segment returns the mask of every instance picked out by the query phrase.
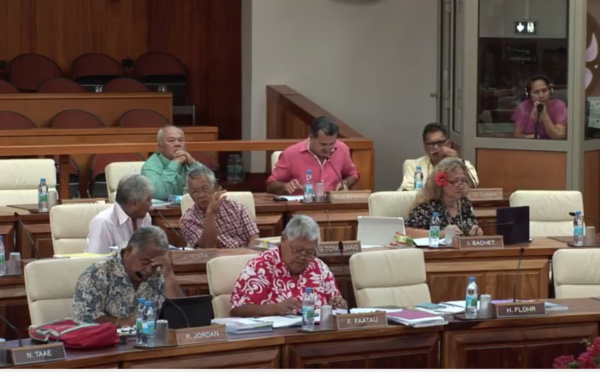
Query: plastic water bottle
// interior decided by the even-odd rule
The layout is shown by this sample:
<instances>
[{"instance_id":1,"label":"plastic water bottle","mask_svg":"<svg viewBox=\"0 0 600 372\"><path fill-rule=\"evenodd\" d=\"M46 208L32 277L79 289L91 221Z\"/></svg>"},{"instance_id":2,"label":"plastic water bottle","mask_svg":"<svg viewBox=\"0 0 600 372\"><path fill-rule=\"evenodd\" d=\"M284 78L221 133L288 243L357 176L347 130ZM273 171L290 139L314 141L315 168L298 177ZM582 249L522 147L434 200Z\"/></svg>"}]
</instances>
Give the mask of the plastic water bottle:
<instances>
[{"instance_id":1,"label":"plastic water bottle","mask_svg":"<svg viewBox=\"0 0 600 372\"><path fill-rule=\"evenodd\" d=\"M150 346L150 347L154 346L155 332L155 325L156 319L155 312L152 305L152 301L145 301L145 308L143 318L143 341L145 346Z\"/></svg>"},{"instance_id":2,"label":"plastic water bottle","mask_svg":"<svg viewBox=\"0 0 600 372\"><path fill-rule=\"evenodd\" d=\"M142 338L143 330L143 323L145 307L145 298L142 298L138 299L138 305L136 319L136 338L137 344L142 345L143 345L143 336Z\"/></svg>"},{"instance_id":3,"label":"plastic water bottle","mask_svg":"<svg viewBox=\"0 0 600 372\"><path fill-rule=\"evenodd\" d=\"M419 190L423 188L423 174L421 166L417 166L414 176L415 184L415 190Z\"/></svg>"},{"instance_id":4,"label":"plastic water bottle","mask_svg":"<svg viewBox=\"0 0 600 372\"><path fill-rule=\"evenodd\" d=\"M6 265L6 258L5 247L2 238L2 236L0 236L0 276L2 276L6 275L7 266Z\"/></svg>"},{"instance_id":5,"label":"plastic water bottle","mask_svg":"<svg viewBox=\"0 0 600 372\"><path fill-rule=\"evenodd\" d=\"M46 183L46 179L45 178L41 178L40 183L38 187L38 208L39 212L48 212L48 187Z\"/></svg>"},{"instance_id":6,"label":"plastic water bottle","mask_svg":"<svg viewBox=\"0 0 600 372\"><path fill-rule=\"evenodd\" d=\"M241 183L244 179L244 175L242 157L238 154L236 154L235 159L235 178L237 182Z\"/></svg>"},{"instance_id":7,"label":"plastic water bottle","mask_svg":"<svg viewBox=\"0 0 600 372\"><path fill-rule=\"evenodd\" d=\"M467 319L473 319L477 317L478 290L477 283L476 285L475 277L469 277L469 283L466 289L466 293L465 314Z\"/></svg>"},{"instance_id":8,"label":"plastic water bottle","mask_svg":"<svg viewBox=\"0 0 600 372\"><path fill-rule=\"evenodd\" d=\"M306 177L304 185L304 202L307 203L312 203L314 198L314 193L312 177L312 171L307 169L306 173Z\"/></svg>"},{"instance_id":9,"label":"plastic water bottle","mask_svg":"<svg viewBox=\"0 0 600 372\"><path fill-rule=\"evenodd\" d=\"M438 212L433 212L430 223L429 236L429 246L433 248L435 248L439 247L440 229L441 221Z\"/></svg>"},{"instance_id":10,"label":"plastic water bottle","mask_svg":"<svg viewBox=\"0 0 600 372\"><path fill-rule=\"evenodd\" d=\"M313 331L315 324L315 295L312 291L313 288L307 287L303 296L302 307L302 330Z\"/></svg>"},{"instance_id":11,"label":"plastic water bottle","mask_svg":"<svg viewBox=\"0 0 600 372\"><path fill-rule=\"evenodd\" d=\"M576 211L575 214L573 221L574 232L573 233L573 245L576 246L583 246L584 242L584 232L583 219L581 211Z\"/></svg>"}]
</instances>

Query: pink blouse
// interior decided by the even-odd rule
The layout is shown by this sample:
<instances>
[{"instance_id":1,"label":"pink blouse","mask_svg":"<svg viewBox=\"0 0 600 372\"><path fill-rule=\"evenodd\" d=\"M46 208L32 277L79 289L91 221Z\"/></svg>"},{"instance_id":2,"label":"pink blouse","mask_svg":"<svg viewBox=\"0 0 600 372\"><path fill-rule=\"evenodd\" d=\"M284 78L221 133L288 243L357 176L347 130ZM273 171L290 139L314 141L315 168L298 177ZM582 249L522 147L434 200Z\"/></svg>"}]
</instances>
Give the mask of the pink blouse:
<instances>
[{"instance_id":1,"label":"pink blouse","mask_svg":"<svg viewBox=\"0 0 600 372\"><path fill-rule=\"evenodd\" d=\"M535 130L535 120L532 120L530 115L533 108L533 101L527 99L519 104L511 119L515 122L516 126L521 129L521 133L526 134L534 134ZM566 104L562 101L558 99L551 99L548 103L546 108L549 116L553 123L557 124L562 123L567 123L568 117L568 110ZM545 128L540 119L539 130L539 138L544 139L548 139L550 138L545 129Z\"/></svg>"}]
</instances>

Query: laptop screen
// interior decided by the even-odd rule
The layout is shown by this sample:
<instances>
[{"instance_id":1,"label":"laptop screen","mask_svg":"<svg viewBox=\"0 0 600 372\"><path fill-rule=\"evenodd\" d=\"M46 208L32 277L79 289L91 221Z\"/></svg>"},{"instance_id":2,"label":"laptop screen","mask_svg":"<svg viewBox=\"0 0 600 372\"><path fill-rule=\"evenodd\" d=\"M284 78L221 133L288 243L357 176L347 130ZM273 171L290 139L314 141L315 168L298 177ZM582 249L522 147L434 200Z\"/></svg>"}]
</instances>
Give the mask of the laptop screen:
<instances>
[{"instance_id":1,"label":"laptop screen","mask_svg":"<svg viewBox=\"0 0 600 372\"><path fill-rule=\"evenodd\" d=\"M496 212L497 233L503 236L504 244L506 245L528 243L530 242L530 231L529 224L530 220L529 213L529 206L522 206L520 207L498 208Z\"/></svg>"},{"instance_id":2,"label":"laptop screen","mask_svg":"<svg viewBox=\"0 0 600 372\"><path fill-rule=\"evenodd\" d=\"M404 235L406 233L405 229L404 220L402 217L383 217L363 216L359 216L358 221L357 240L360 240L362 246L372 246L387 245L394 241L395 236L397 231Z\"/></svg>"},{"instance_id":3,"label":"laptop screen","mask_svg":"<svg viewBox=\"0 0 600 372\"><path fill-rule=\"evenodd\" d=\"M164 300L160 315L160 319L165 319L168 321L170 329L176 329L185 328L188 326L182 312L185 314L189 323L189 327L196 327L207 326L211 324L211 320L214 318L212 304L212 295L202 295L200 296L194 296L170 299L171 301L181 308L181 311L169 301Z\"/></svg>"}]
</instances>

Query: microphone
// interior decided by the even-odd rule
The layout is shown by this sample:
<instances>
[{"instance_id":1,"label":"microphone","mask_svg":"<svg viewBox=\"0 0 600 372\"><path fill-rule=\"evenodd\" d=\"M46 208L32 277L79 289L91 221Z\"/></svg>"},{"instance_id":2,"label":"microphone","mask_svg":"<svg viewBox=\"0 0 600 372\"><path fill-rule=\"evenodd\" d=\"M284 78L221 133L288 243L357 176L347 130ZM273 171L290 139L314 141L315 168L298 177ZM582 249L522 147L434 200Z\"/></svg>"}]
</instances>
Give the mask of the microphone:
<instances>
[{"instance_id":1,"label":"microphone","mask_svg":"<svg viewBox=\"0 0 600 372\"><path fill-rule=\"evenodd\" d=\"M135 274L138 278L146 283L151 289L160 294L166 299L164 300L168 302L177 309L183 316L186 326L186 328L190 328L190 324L186 314L185 313L176 303L169 298L164 295L164 293L157 288L148 281L146 279L141 272L137 271L136 270Z\"/></svg>"},{"instance_id":2,"label":"microphone","mask_svg":"<svg viewBox=\"0 0 600 372\"><path fill-rule=\"evenodd\" d=\"M22 347L22 341L19 335L18 329L17 329L13 323L12 323L7 319L0 313L0 319L15 332L17 339L18 339L19 347Z\"/></svg>"},{"instance_id":3,"label":"microphone","mask_svg":"<svg viewBox=\"0 0 600 372\"><path fill-rule=\"evenodd\" d=\"M344 190L347 190L347 188L343 181L343 178L341 177L341 173L339 173L333 165L330 159L330 157L327 157L327 162L331 167L338 178L338 179Z\"/></svg>"},{"instance_id":4,"label":"microphone","mask_svg":"<svg viewBox=\"0 0 600 372\"><path fill-rule=\"evenodd\" d=\"M544 108L544 106L542 103L538 103L536 107L537 113L537 117L535 125L534 138L537 139L539 138L539 128L540 116L541 112Z\"/></svg>"},{"instance_id":5,"label":"microphone","mask_svg":"<svg viewBox=\"0 0 600 372\"><path fill-rule=\"evenodd\" d=\"M348 301L347 294L348 293L347 288L347 282L345 277L344 262L344 258L343 254L344 250L344 245L341 239L338 243L338 248L340 252L340 256L341 262L340 261L341 267L342 287L341 289L342 293L342 297L347 301Z\"/></svg>"},{"instance_id":6,"label":"microphone","mask_svg":"<svg viewBox=\"0 0 600 372\"><path fill-rule=\"evenodd\" d=\"M472 185L474 185L471 187L476 188L477 186L475 179L473 175L467 166L465 160L461 158L461 162L462 161L464 165Z\"/></svg>"},{"instance_id":7,"label":"microphone","mask_svg":"<svg viewBox=\"0 0 600 372\"><path fill-rule=\"evenodd\" d=\"M14 212L14 216L17 222L21 228L25 233L26 236L29 242L35 251L35 258L39 260L39 255L38 248L35 243L35 241L31 234L21 219L20 215L16 212ZM20 251L17 243L16 252Z\"/></svg>"},{"instance_id":8,"label":"microphone","mask_svg":"<svg viewBox=\"0 0 600 372\"><path fill-rule=\"evenodd\" d=\"M173 227L163 215L159 209L155 209L156 212L167 227L172 232L184 242L186 242L186 238L185 240L182 235ZM184 247L180 247L177 249L181 250L184 250Z\"/></svg>"},{"instance_id":9,"label":"microphone","mask_svg":"<svg viewBox=\"0 0 600 372\"><path fill-rule=\"evenodd\" d=\"M521 247L519 253L519 259L516 274L515 281L513 287L513 303L515 303L516 299L517 285L520 274L520 269L522 260L524 255L525 249L524 247Z\"/></svg>"}]
</instances>

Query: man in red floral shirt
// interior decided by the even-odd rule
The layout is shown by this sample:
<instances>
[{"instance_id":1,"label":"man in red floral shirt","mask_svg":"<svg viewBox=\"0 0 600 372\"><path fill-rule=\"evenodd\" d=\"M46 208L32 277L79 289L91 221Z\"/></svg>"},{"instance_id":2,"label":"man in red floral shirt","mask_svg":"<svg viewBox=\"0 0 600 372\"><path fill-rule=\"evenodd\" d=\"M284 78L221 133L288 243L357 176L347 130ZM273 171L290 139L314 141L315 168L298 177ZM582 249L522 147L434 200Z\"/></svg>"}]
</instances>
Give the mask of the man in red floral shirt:
<instances>
[{"instance_id":1,"label":"man in red floral shirt","mask_svg":"<svg viewBox=\"0 0 600 372\"><path fill-rule=\"evenodd\" d=\"M280 247L270 249L250 261L245 268L235 284L231 299L231 316L238 317L248 317L295 314L300 312L302 305L301 300L306 288L311 287L316 295L316 308L327 303L339 308L347 308L347 303L341 296L335 282L334 276L325 263L316 257L316 248L319 242L320 231L318 226L314 220L308 216L298 215L290 220L282 234Z\"/></svg>"}]
</instances>

